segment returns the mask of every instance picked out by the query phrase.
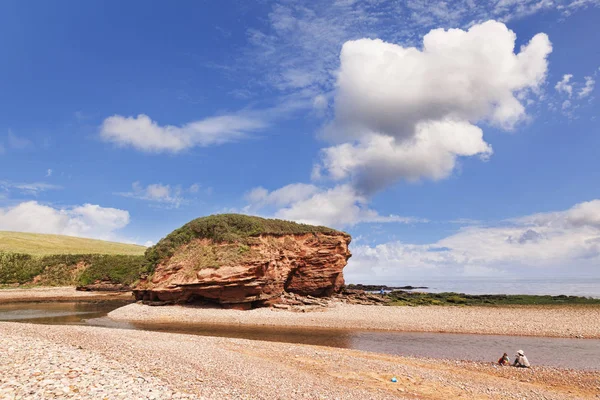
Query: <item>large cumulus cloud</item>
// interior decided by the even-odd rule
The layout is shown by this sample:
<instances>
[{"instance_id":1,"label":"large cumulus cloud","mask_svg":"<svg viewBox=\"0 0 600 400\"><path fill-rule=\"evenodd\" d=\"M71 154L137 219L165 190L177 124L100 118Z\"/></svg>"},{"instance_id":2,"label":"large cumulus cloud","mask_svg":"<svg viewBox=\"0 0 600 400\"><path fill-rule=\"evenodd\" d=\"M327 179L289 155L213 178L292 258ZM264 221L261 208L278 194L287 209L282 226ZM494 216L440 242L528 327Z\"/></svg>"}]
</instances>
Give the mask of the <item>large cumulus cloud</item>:
<instances>
[{"instance_id":1,"label":"large cumulus cloud","mask_svg":"<svg viewBox=\"0 0 600 400\"><path fill-rule=\"evenodd\" d=\"M455 166L457 157L476 156L487 157L492 154L492 148L484 139L482 129L475 124L490 124L509 131L527 117L523 101L536 93L546 77L548 53L553 49L546 34L539 33L516 53L515 48L516 35L501 22L489 21L467 29L434 29L424 36L422 49L367 39L346 42L342 48L335 101L335 118L324 128L323 136L336 144L322 151L323 160L317 170L335 180L353 178L359 190L370 193L403 178L410 179L428 178L439 179L449 176Z\"/></svg>"}]
</instances>

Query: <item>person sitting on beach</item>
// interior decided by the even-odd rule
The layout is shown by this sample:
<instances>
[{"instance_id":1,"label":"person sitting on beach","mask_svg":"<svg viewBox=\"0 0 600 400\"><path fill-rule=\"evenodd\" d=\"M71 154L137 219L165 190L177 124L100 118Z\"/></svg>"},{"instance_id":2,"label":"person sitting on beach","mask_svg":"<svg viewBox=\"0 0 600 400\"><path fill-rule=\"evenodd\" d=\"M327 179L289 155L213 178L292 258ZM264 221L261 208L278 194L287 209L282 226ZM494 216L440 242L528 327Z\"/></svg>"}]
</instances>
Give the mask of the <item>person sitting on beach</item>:
<instances>
[{"instance_id":1,"label":"person sitting on beach","mask_svg":"<svg viewBox=\"0 0 600 400\"><path fill-rule=\"evenodd\" d=\"M502 357L498 360L498 364L502 366L510 365L510 360L507 354L508 353L504 353Z\"/></svg>"},{"instance_id":2,"label":"person sitting on beach","mask_svg":"<svg viewBox=\"0 0 600 400\"><path fill-rule=\"evenodd\" d=\"M517 367L526 368L530 368L530 364L528 360L523 351L524 350L519 350L516 355L515 362L514 360L513 366Z\"/></svg>"}]
</instances>

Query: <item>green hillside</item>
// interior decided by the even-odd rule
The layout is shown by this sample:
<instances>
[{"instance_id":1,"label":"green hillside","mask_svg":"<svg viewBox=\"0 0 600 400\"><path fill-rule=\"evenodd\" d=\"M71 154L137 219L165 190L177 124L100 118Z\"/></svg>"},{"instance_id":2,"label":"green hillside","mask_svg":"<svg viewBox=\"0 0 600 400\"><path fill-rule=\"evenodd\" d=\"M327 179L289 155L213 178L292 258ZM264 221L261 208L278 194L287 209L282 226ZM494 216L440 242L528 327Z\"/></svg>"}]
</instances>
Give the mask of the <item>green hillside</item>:
<instances>
[{"instance_id":1,"label":"green hillside","mask_svg":"<svg viewBox=\"0 0 600 400\"><path fill-rule=\"evenodd\" d=\"M0 231L0 285L14 285L18 284L51 286L62 285L84 285L92 283L98 280L109 280L115 283L132 284L146 271L144 255L146 248L143 246L58 235L24 233Z\"/></svg>"},{"instance_id":2,"label":"green hillside","mask_svg":"<svg viewBox=\"0 0 600 400\"><path fill-rule=\"evenodd\" d=\"M144 246L90 239L59 235L27 233L0 231L0 252L11 253L21 253L39 256L45 255L68 254L98 254L131 255L143 255L146 249Z\"/></svg>"}]
</instances>

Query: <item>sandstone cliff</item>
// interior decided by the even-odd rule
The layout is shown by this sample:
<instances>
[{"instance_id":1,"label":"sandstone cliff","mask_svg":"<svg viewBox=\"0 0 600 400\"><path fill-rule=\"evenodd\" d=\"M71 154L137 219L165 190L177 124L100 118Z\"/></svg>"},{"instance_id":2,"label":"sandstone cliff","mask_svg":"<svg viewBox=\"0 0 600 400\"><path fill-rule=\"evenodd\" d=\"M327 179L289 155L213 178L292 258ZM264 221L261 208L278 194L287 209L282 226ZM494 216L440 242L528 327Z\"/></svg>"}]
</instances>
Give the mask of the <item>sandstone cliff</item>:
<instances>
[{"instance_id":1,"label":"sandstone cliff","mask_svg":"<svg viewBox=\"0 0 600 400\"><path fill-rule=\"evenodd\" d=\"M174 232L148 251L147 258L156 262L153 274L139 283L133 292L138 300L180 302L206 300L241 308L247 308L276 303L284 292L316 296L328 296L338 291L344 283L342 271L350 255L348 248L351 239L348 234L327 228L232 214L202 218L195 220Z\"/></svg>"}]
</instances>

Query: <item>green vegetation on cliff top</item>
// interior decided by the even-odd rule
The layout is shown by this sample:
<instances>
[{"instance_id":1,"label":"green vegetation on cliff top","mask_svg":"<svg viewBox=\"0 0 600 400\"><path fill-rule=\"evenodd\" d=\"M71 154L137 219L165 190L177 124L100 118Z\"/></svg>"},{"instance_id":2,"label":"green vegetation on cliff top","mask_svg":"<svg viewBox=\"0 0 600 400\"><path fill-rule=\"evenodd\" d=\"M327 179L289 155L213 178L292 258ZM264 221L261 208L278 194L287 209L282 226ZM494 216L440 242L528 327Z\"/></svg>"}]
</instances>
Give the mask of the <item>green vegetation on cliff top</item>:
<instances>
[{"instance_id":1,"label":"green vegetation on cliff top","mask_svg":"<svg viewBox=\"0 0 600 400\"><path fill-rule=\"evenodd\" d=\"M143 246L83 238L60 235L0 231L0 252L9 253L20 253L38 256L60 254L105 254L128 255L143 255L146 248Z\"/></svg>"},{"instance_id":2,"label":"green vegetation on cliff top","mask_svg":"<svg viewBox=\"0 0 600 400\"><path fill-rule=\"evenodd\" d=\"M341 233L333 229L322 226L316 226L274 219L269 219L239 214L219 214L196 219L175 230L146 251L146 259L151 270L162 260L173 255L176 249L192 240L206 238L215 242L240 243L245 243L252 237L269 234L274 235L320 233Z\"/></svg>"}]
</instances>

